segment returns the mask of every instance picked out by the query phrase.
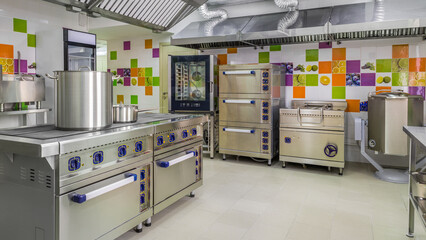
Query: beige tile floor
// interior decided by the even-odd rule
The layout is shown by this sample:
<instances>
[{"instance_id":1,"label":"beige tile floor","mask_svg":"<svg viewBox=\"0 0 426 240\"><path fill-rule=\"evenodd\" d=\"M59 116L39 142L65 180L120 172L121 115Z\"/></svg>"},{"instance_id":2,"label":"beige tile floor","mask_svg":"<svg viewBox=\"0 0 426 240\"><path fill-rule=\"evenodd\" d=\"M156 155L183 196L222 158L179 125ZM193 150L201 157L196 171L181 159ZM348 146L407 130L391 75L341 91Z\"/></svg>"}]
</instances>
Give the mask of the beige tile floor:
<instances>
[{"instance_id":1,"label":"beige tile floor","mask_svg":"<svg viewBox=\"0 0 426 240\"><path fill-rule=\"evenodd\" d=\"M343 176L339 176L336 169L332 174L323 167L310 166L306 169L296 164L290 164L284 170L279 162L274 162L272 167L243 158L237 160L230 156L227 161L221 161L221 156L217 155L215 159L204 158L204 185L196 191L195 198L184 198L152 218L152 227L145 227L140 234L130 231L121 236L118 240L155 239L162 240L167 239L180 240L236 239L249 240L365 240L397 240L410 239L405 237L408 217L407 208L408 204L407 185L387 183L374 178L372 169L368 164L348 163ZM426 240L426 234L416 218L416 239Z\"/></svg>"}]
</instances>

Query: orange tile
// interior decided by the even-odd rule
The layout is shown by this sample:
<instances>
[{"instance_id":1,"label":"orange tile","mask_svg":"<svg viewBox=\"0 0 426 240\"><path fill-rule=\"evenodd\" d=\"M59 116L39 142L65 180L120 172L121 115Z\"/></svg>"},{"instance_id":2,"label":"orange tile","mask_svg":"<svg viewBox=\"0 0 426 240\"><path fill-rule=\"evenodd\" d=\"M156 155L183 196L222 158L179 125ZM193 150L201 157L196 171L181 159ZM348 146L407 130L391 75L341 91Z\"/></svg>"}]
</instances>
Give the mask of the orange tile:
<instances>
[{"instance_id":1,"label":"orange tile","mask_svg":"<svg viewBox=\"0 0 426 240\"><path fill-rule=\"evenodd\" d=\"M305 87L293 87L293 98L305 98Z\"/></svg>"},{"instance_id":2,"label":"orange tile","mask_svg":"<svg viewBox=\"0 0 426 240\"><path fill-rule=\"evenodd\" d=\"M138 86L145 86L145 77L138 77Z\"/></svg>"},{"instance_id":3,"label":"orange tile","mask_svg":"<svg viewBox=\"0 0 426 240\"><path fill-rule=\"evenodd\" d=\"M392 48L392 57L395 58L408 58L409 56L409 48L408 44L404 44L406 45L393 45Z\"/></svg>"},{"instance_id":4,"label":"orange tile","mask_svg":"<svg viewBox=\"0 0 426 240\"><path fill-rule=\"evenodd\" d=\"M322 74L327 74L331 73L331 63L332 65L331 61L325 61L323 62L319 62L319 73Z\"/></svg>"},{"instance_id":5,"label":"orange tile","mask_svg":"<svg viewBox=\"0 0 426 240\"><path fill-rule=\"evenodd\" d=\"M124 95L117 95L117 104L124 104Z\"/></svg>"},{"instance_id":6,"label":"orange tile","mask_svg":"<svg viewBox=\"0 0 426 240\"><path fill-rule=\"evenodd\" d=\"M347 100L347 107L346 112L360 112L360 100L351 100L347 99L346 102Z\"/></svg>"},{"instance_id":7,"label":"orange tile","mask_svg":"<svg viewBox=\"0 0 426 240\"><path fill-rule=\"evenodd\" d=\"M13 60L14 56L13 54L14 52L14 46L12 45L0 44L0 58L12 58Z\"/></svg>"},{"instance_id":8,"label":"orange tile","mask_svg":"<svg viewBox=\"0 0 426 240\"><path fill-rule=\"evenodd\" d=\"M145 49L151 49L152 47L152 39L146 39L145 42Z\"/></svg>"},{"instance_id":9,"label":"orange tile","mask_svg":"<svg viewBox=\"0 0 426 240\"><path fill-rule=\"evenodd\" d=\"M409 71L412 72L422 72L426 71L426 58L410 58L409 61Z\"/></svg>"},{"instance_id":10,"label":"orange tile","mask_svg":"<svg viewBox=\"0 0 426 240\"><path fill-rule=\"evenodd\" d=\"M346 48L333 48L332 51L332 60L346 60Z\"/></svg>"},{"instance_id":11,"label":"orange tile","mask_svg":"<svg viewBox=\"0 0 426 240\"><path fill-rule=\"evenodd\" d=\"M227 54L219 54L217 55L218 59L218 65L226 65L227 63Z\"/></svg>"},{"instance_id":12,"label":"orange tile","mask_svg":"<svg viewBox=\"0 0 426 240\"><path fill-rule=\"evenodd\" d=\"M131 68L131 77L138 77L138 68Z\"/></svg>"},{"instance_id":13,"label":"orange tile","mask_svg":"<svg viewBox=\"0 0 426 240\"><path fill-rule=\"evenodd\" d=\"M346 86L346 74L332 74L332 86Z\"/></svg>"},{"instance_id":14,"label":"orange tile","mask_svg":"<svg viewBox=\"0 0 426 240\"><path fill-rule=\"evenodd\" d=\"M149 86L145 87L145 95L148 96L152 96L153 94L153 87L152 86Z\"/></svg>"},{"instance_id":15,"label":"orange tile","mask_svg":"<svg viewBox=\"0 0 426 240\"><path fill-rule=\"evenodd\" d=\"M387 86L377 86L376 89L376 91L387 92L391 92L391 87Z\"/></svg>"},{"instance_id":16,"label":"orange tile","mask_svg":"<svg viewBox=\"0 0 426 240\"><path fill-rule=\"evenodd\" d=\"M238 52L237 48L228 48L227 51L228 54L234 54Z\"/></svg>"}]
</instances>

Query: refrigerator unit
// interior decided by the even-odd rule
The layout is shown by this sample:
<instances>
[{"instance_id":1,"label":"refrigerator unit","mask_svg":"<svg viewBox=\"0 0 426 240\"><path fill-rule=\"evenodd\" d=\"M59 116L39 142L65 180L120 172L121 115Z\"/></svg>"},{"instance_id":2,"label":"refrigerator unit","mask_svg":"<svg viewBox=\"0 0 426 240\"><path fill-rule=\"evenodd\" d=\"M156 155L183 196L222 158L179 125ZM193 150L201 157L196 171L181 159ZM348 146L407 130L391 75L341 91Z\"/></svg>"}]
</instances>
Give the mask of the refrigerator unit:
<instances>
[{"instance_id":1,"label":"refrigerator unit","mask_svg":"<svg viewBox=\"0 0 426 240\"><path fill-rule=\"evenodd\" d=\"M63 29L64 51L64 71L72 71L87 70L87 69L95 71L96 69L96 35L94 34L67 29Z\"/></svg>"},{"instance_id":2,"label":"refrigerator unit","mask_svg":"<svg viewBox=\"0 0 426 240\"><path fill-rule=\"evenodd\" d=\"M226 160L226 154L231 155L243 156L266 159L270 167L272 159L278 152L278 142L279 108L285 104L281 98L281 86L284 86L285 78L285 70L283 67L271 64L257 64L255 65L223 65L219 67L219 153L223 154L223 159Z\"/></svg>"},{"instance_id":3,"label":"refrigerator unit","mask_svg":"<svg viewBox=\"0 0 426 240\"><path fill-rule=\"evenodd\" d=\"M170 113L204 114L209 116L209 120L204 127L204 152L209 153L211 158L213 158L218 145L217 116L217 58L213 55L187 55L185 56L169 56L169 85L168 104Z\"/></svg>"}]
</instances>

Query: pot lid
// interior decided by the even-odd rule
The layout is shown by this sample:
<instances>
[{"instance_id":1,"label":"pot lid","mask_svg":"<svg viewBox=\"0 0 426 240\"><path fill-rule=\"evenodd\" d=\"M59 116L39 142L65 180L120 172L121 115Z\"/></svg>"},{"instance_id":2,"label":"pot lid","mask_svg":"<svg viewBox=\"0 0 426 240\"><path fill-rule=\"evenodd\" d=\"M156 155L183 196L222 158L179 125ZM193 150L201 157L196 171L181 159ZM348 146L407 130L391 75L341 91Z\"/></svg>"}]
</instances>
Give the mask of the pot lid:
<instances>
[{"instance_id":1,"label":"pot lid","mask_svg":"<svg viewBox=\"0 0 426 240\"><path fill-rule=\"evenodd\" d=\"M418 95L412 95L408 93L397 91L399 92L387 92L379 93L376 95L371 96L373 97L392 98L423 98L422 96Z\"/></svg>"}]
</instances>

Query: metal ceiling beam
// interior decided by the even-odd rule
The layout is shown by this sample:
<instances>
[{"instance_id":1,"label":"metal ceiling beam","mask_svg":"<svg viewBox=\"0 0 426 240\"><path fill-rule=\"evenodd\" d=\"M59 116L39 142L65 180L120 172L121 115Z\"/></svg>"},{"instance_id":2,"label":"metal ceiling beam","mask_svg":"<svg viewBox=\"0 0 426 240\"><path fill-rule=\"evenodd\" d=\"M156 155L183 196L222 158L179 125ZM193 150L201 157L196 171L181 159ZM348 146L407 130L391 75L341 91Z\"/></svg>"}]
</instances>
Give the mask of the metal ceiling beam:
<instances>
[{"instance_id":1,"label":"metal ceiling beam","mask_svg":"<svg viewBox=\"0 0 426 240\"><path fill-rule=\"evenodd\" d=\"M87 9L89 10L93 8L95 6L103 2L105 0L90 0L90 1L87 5Z\"/></svg>"},{"instance_id":2,"label":"metal ceiling beam","mask_svg":"<svg viewBox=\"0 0 426 240\"><path fill-rule=\"evenodd\" d=\"M203 4L207 2L207 0L180 0L184 2L185 2L190 5L196 8L200 7Z\"/></svg>"}]
</instances>

